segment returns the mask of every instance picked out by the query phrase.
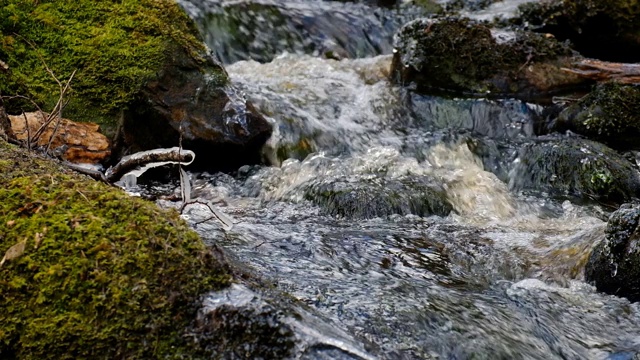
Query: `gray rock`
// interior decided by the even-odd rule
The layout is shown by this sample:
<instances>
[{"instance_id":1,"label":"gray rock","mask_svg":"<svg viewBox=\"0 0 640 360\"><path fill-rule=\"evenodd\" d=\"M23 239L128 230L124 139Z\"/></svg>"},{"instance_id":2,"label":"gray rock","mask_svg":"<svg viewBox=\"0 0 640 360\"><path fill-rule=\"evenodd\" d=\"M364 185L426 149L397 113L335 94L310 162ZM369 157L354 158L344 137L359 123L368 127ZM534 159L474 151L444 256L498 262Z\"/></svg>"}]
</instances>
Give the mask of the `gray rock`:
<instances>
[{"instance_id":1,"label":"gray rock","mask_svg":"<svg viewBox=\"0 0 640 360\"><path fill-rule=\"evenodd\" d=\"M356 176L346 176L334 178L319 179L309 184L304 197L319 205L328 213L332 215L350 218L370 218L386 216L393 214L427 216L434 215L447 216L452 210L452 206L447 199L445 189L432 178L422 176L404 177L392 179L378 177Z\"/></svg>"},{"instance_id":2,"label":"gray rock","mask_svg":"<svg viewBox=\"0 0 640 360\"><path fill-rule=\"evenodd\" d=\"M625 204L618 210L611 215L605 231L605 238L594 247L585 269L585 279L594 284L598 290L610 294L628 298L632 302L640 301L640 233L638 227L640 216L640 209L638 205Z\"/></svg>"},{"instance_id":3,"label":"gray rock","mask_svg":"<svg viewBox=\"0 0 640 360\"><path fill-rule=\"evenodd\" d=\"M392 78L397 83L405 85L412 84L419 92L435 94L445 92L479 96L511 96L523 99L532 99L569 89L586 82L575 75L562 70L574 60L574 54L568 46L555 40L536 33L521 31L512 32L492 28L485 24L467 19L447 18L442 20L420 19L406 24L394 37L395 52L392 67Z\"/></svg>"}]
</instances>

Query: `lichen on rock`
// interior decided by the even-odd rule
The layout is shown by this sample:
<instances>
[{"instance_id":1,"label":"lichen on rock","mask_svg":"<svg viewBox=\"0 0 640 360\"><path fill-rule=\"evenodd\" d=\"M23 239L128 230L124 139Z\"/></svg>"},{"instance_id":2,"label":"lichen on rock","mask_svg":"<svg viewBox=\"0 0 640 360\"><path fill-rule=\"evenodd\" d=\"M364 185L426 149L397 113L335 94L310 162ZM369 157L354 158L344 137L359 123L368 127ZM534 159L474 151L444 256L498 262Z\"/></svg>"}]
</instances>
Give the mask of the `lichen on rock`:
<instances>
[{"instance_id":1,"label":"lichen on rock","mask_svg":"<svg viewBox=\"0 0 640 360\"><path fill-rule=\"evenodd\" d=\"M224 288L230 283L231 277L222 257L204 245L198 236L188 228L175 211L165 211L146 201L128 196L120 190L65 170L52 162L0 141L0 246L0 256L17 244L24 243L24 251L0 265L0 358L33 359L122 358L195 358L198 348L191 345L184 331L195 319L199 304L199 297L209 291Z\"/></svg>"}]
</instances>

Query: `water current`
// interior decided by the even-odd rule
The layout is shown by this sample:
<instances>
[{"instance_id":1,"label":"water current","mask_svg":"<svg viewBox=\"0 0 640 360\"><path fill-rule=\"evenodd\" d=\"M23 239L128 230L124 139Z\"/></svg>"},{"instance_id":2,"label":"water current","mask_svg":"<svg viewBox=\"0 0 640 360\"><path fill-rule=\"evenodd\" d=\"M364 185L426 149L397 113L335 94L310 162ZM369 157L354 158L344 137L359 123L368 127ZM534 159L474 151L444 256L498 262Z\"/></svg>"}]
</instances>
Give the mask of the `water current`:
<instances>
[{"instance_id":1,"label":"water current","mask_svg":"<svg viewBox=\"0 0 640 360\"><path fill-rule=\"evenodd\" d=\"M415 10L369 8L364 4L312 1L242 1L186 0L181 3L200 24L211 48L221 52L231 79L273 124L275 131L264 152L272 166L246 166L233 174L192 174L192 196L212 201L235 221L232 229L225 231L215 222L201 222L211 214L194 206L186 216L204 239L222 246L229 255L298 300L335 327L352 336L373 359L636 359L640 351L640 307L623 299L601 294L583 281L583 270L590 248L603 234L607 209L537 193L525 193L513 187L515 174L490 168L489 162L507 167L518 160L509 149L513 139L531 137L539 106L514 100L454 99L416 95L387 81L391 58L391 35L406 18L420 13ZM409 180L441 190L453 210L446 216L420 213L406 203L414 191L409 184L391 195L370 184L406 184ZM249 24L261 23L260 28L242 28L261 33L247 40L250 46L229 44L219 32L225 19L232 23L238 6L246 6ZM351 211L331 212L336 204L323 200L321 189L355 189L347 200ZM483 160L471 147L472 139L494 142L507 150L490 155L492 161ZM318 44L340 44L349 59L324 58ZM339 22L330 34L320 32L334 19ZM399 206L388 206L383 197L398 197ZM483 12L511 9L512 2ZM368 26L355 32L343 21L353 18L349 26ZM359 45L351 48L344 42L345 36ZM355 37L370 32L369 39ZM277 33L289 34L277 41ZM251 60L258 48L261 55Z\"/></svg>"}]
</instances>

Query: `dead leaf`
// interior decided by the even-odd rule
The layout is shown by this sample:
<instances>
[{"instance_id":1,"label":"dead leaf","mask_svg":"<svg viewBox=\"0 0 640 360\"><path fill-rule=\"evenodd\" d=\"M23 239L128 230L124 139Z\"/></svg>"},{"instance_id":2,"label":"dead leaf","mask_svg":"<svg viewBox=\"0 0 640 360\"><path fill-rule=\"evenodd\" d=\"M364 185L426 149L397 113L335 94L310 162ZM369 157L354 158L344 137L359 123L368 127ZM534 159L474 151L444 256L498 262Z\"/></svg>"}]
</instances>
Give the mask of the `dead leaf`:
<instances>
[{"instance_id":1,"label":"dead leaf","mask_svg":"<svg viewBox=\"0 0 640 360\"><path fill-rule=\"evenodd\" d=\"M7 260L12 260L19 257L20 256L24 253L26 246L26 240L14 245L7 250L4 256L0 262L0 268Z\"/></svg>"},{"instance_id":2,"label":"dead leaf","mask_svg":"<svg viewBox=\"0 0 640 360\"><path fill-rule=\"evenodd\" d=\"M15 224L15 220L11 220L7 222L6 225L7 227L11 227Z\"/></svg>"}]
</instances>

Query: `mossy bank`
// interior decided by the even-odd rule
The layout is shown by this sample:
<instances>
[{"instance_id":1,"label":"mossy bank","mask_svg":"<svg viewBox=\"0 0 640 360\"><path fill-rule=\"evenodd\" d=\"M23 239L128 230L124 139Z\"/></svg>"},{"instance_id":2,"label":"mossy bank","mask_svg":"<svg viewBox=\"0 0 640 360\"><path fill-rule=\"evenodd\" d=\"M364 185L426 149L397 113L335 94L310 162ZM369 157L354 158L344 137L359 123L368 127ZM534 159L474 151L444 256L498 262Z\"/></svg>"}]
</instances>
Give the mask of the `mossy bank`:
<instances>
[{"instance_id":1,"label":"mossy bank","mask_svg":"<svg viewBox=\"0 0 640 360\"><path fill-rule=\"evenodd\" d=\"M195 348L184 331L195 319L200 297L209 291L226 287L232 279L221 257L205 247L199 237L185 225L176 212L162 210L150 202L128 196L120 190L64 170L54 163L0 141L0 256L4 254L24 245L24 252L12 251L17 257L7 260L0 268L0 359L51 359L198 358Z\"/></svg>"}]
</instances>

